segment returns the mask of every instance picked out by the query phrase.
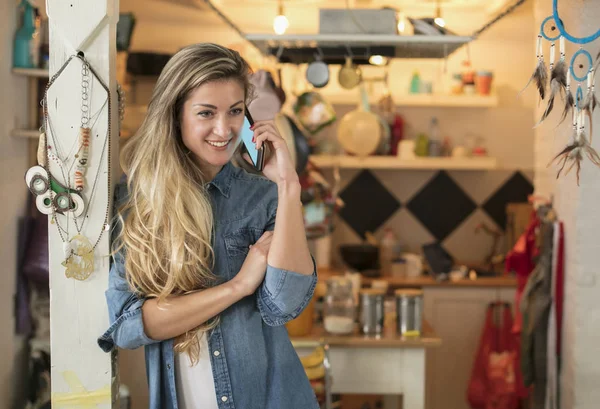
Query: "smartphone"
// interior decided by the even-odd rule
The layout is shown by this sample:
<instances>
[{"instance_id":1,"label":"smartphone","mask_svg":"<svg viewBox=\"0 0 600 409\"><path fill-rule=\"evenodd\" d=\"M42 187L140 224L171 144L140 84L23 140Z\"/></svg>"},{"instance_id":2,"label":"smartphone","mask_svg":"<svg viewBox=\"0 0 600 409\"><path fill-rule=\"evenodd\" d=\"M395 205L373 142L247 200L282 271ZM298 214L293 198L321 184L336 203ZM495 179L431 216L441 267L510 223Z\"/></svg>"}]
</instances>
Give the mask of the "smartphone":
<instances>
[{"instance_id":1,"label":"smartphone","mask_svg":"<svg viewBox=\"0 0 600 409\"><path fill-rule=\"evenodd\" d=\"M241 130L241 137L244 148L250 157L254 167L258 172L263 170L265 156L264 153L264 145L257 149L255 144L252 140L254 135L254 131L249 128L254 124L254 122L246 106L245 110L245 114L244 123Z\"/></svg>"}]
</instances>

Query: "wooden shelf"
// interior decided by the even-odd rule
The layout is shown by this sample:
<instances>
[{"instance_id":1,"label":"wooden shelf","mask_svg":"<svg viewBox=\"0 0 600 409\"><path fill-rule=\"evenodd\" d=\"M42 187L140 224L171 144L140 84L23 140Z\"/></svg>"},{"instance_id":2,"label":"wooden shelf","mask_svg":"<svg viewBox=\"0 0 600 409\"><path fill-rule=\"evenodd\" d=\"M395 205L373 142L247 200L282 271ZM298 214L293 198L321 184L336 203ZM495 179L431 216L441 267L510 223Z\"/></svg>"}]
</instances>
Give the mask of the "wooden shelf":
<instances>
[{"instance_id":1,"label":"wooden shelf","mask_svg":"<svg viewBox=\"0 0 600 409\"><path fill-rule=\"evenodd\" d=\"M31 77L48 78L49 76L49 71L45 69L40 69L18 68L13 68L12 71L13 74Z\"/></svg>"},{"instance_id":2,"label":"wooden shelf","mask_svg":"<svg viewBox=\"0 0 600 409\"><path fill-rule=\"evenodd\" d=\"M419 170L469 170L473 171L482 170L489 170L497 168L497 159L489 157L469 158L443 158L431 157L417 158L409 160L402 160L394 156L371 156L363 157L340 155L312 155L309 160L317 166L323 168L331 168L337 166L341 168L358 169L396 169Z\"/></svg>"},{"instance_id":3,"label":"wooden shelf","mask_svg":"<svg viewBox=\"0 0 600 409\"><path fill-rule=\"evenodd\" d=\"M437 95L418 94L414 95L403 95L394 99L396 105L403 106L420 106L425 107L429 106L450 107L468 107L481 108L496 107L498 104L498 97L495 95L486 96L476 95Z\"/></svg>"},{"instance_id":4,"label":"wooden shelf","mask_svg":"<svg viewBox=\"0 0 600 409\"><path fill-rule=\"evenodd\" d=\"M376 280L387 282L390 287L395 288L412 288L435 287L465 287L472 288L476 287L491 288L516 288L518 283L515 276L508 276L500 275L493 277L479 277L475 280L471 280L466 278L456 281L437 281L432 277L428 275L423 275L416 277L398 277L388 276L374 277L361 276L361 284L368 287ZM333 269L319 268L318 273L320 282L326 283L328 279L338 276L343 276L347 270L342 268L333 268Z\"/></svg>"},{"instance_id":5,"label":"wooden shelf","mask_svg":"<svg viewBox=\"0 0 600 409\"><path fill-rule=\"evenodd\" d=\"M362 334L357 324L352 333L345 335L334 335L326 332L323 326L315 324L309 334L304 336L291 336L290 338L295 348L312 347L319 342L324 342L330 346L370 348L423 348L438 347L442 345L442 340L427 321L423 320L422 326L423 330L421 336L415 337L403 337L397 333L395 325L385 325L382 334L378 335L368 335Z\"/></svg>"},{"instance_id":6,"label":"wooden shelf","mask_svg":"<svg viewBox=\"0 0 600 409\"><path fill-rule=\"evenodd\" d=\"M483 95L447 95L441 94L437 95L431 94L404 94L396 95L392 94L392 98L395 106L416 107L434 107L489 108L498 106L498 99L497 95L481 96ZM358 101L358 93L349 91L333 95L323 94L324 98L329 102L333 104L346 105L356 105ZM379 98L372 97L369 102L372 104L377 104Z\"/></svg>"},{"instance_id":7,"label":"wooden shelf","mask_svg":"<svg viewBox=\"0 0 600 409\"><path fill-rule=\"evenodd\" d=\"M11 130L11 136L21 138L30 138L35 139L39 138L40 132L39 130L35 129L15 129Z\"/></svg>"}]
</instances>

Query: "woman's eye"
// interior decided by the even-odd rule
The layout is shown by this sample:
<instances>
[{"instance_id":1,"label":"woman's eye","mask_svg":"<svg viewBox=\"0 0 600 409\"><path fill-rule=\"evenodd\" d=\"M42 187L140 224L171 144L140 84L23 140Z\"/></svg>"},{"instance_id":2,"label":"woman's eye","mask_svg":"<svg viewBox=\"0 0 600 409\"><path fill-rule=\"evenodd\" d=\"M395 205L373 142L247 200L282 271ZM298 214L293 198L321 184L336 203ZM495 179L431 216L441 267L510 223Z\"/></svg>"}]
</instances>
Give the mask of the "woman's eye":
<instances>
[{"instance_id":1,"label":"woman's eye","mask_svg":"<svg viewBox=\"0 0 600 409\"><path fill-rule=\"evenodd\" d=\"M236 108L231 111L232 116L233 115L238 115L242 113L244 111L240 108Z\"/></svg>"},{"instance_id":2,"label":"woman's eye","mask_svg":"<svg viewBox=\"0 0 600 409\"><path fill-rule=\"evenodd\" d=\"M206 118L207 118L213 115L212 111L202 111L198 113L198 115Z\"/></svg>"}]
</instances>

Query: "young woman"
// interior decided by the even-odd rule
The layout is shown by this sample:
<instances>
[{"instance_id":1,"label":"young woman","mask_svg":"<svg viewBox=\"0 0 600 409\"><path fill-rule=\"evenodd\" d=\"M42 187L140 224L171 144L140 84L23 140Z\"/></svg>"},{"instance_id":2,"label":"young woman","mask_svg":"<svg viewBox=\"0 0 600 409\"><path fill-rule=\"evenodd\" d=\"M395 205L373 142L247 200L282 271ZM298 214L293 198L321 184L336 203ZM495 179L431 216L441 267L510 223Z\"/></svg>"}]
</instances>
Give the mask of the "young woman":
<instances>
[{"instance_id":1,"label":"young woman","mask_svg":"<svg viewBox=\"0 0 600 409\"><path fill-rule=\"evenodd\" d=\"M198 44L184 48L172 57L159 77L145 118L139 130L123 149L120 162L128 181L117 186L115 202L118 208L118 222L115 227L115 248L106 295L111 325L98 342L103 350L110 351L116 346L130 350L144 345L151 409L318 409L316 399L283 324L297 316L308 304L316 284L316 269L306 241L300 197L300 184L284 140L271 121L257 121L253 127L256 146L267 145L271 152L261 176L250 173L231 163L242 163L239 133L243 124L245 105L250 99L249 67L237 52L214 44Z\"/></svg>"}]
</instances>

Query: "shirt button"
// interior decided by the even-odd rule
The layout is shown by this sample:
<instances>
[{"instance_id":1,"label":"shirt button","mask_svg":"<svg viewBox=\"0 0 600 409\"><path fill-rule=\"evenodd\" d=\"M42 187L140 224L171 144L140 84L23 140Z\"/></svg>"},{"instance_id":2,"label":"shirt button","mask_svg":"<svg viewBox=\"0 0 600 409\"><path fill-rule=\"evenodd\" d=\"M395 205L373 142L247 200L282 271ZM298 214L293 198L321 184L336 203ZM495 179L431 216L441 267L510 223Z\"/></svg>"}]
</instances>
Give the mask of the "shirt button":
<instances>
[{"instance_id":1,"label":"shirt button","mask_svg":"<svg viewBox=\"0 0 600 409\"><path fill-rule=\"evenodd\" d=\"M167 367L170 371L171 367L171 364L167 364Z\"/></svg>"},{"instance_id":2,"label":"shirt button","mask_svg":"<svg viewBox=\"0 0 600 409\"><path fill-rule=\"evenodd\" d=\"M228 398L226 396L222 396L221 399L223 402L227 402Z\"/></svg>"},{"instance_id":3,"label":"shirt button","mask_svg":"<svg viewBox=\"0 0 600 409\"><path fill-rule=\"evenodd\" d=\"M218 357L220 354L221 353L217 350L215 350L213 354Z\"/></svg>"}]
</instances>

